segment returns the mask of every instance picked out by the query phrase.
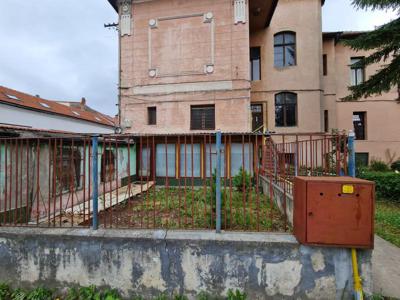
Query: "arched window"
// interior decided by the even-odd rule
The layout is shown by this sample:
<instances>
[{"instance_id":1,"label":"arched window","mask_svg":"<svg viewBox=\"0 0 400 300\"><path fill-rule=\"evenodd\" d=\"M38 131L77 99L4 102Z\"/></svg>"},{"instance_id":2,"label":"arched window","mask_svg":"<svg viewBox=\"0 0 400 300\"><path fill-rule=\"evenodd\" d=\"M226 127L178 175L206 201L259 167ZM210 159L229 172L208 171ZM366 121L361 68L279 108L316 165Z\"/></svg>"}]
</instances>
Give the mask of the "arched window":
<instances>
[{"instance_id":1,"label":"arched window","mask_svg":"<svg viewBox=\"0 0 400 300\"><path fill-rule=\"evenodd\" d=\"M296 65L296 34L293 32L288 31L284 32L280 32L274 35L274 66L279 68L283 67L292 66Z\"/></svg>"},{"instance_id":2,"label":"arched window","mask_svg":"<svg viewBox=\"0 0 400 300\"><path fill-rule=\"evenodd\" d=\"M297 94L288 92L284 92L275 95L275 113L276 127L289 127L297 125Z\"/></svg>"}]
</instances>

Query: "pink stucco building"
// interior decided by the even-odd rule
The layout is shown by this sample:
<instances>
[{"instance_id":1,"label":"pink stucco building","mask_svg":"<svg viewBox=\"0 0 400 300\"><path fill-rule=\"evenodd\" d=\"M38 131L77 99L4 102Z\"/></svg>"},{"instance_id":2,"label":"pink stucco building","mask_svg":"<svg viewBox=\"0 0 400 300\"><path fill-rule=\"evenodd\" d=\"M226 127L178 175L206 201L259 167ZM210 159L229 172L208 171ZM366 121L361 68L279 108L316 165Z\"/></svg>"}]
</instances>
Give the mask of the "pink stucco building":
<instances>
[{"instance_id":1,"label":"pink stucco building","mask_svg":"<svg viewBox=\"0 0 400 300\"><path fill-rule=\"evenodd\" d=\"M220 129L227 132L273 131L283 133L318 132L356 129L358 139L356 147L360 158L367 160L374 158L389 160L389 156L400 156L400 126L398 120L400 113L399 95L397 89L380 96L349 103L342 102L341 98L347 95L347 86L360 82L373 73L379 66L358 70L351 69L351 62L368 53L355 53L341 44L340 39L355 33L323 33L321 11L324 0L198 0L194 1L172 0L108 0L119 14L120 50L120 91L119 108L120 124L125 133L185 133Z\"/></svg>"}]
</instances>

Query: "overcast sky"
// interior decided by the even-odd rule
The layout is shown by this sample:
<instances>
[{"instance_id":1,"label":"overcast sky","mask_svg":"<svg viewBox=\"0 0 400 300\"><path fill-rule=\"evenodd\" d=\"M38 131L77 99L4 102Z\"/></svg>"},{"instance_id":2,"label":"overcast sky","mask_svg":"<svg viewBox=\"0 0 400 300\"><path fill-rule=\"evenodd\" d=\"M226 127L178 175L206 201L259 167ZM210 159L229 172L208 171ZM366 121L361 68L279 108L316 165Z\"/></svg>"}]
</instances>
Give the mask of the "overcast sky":
<instances>
[{"instance_id":1,"label":"overcast sky","mask_svg":"<svg viewBox=\"0 0 400 300\"><path fill-rule=\"evenodd\" d=\"M103 24L117 21L117 15L106 0L0 0L0 85L12 88L32 94L38 94L43 98L60 100L77 101L85 96L89 105L109 115L114 115L116 111L118 74L117 69L118 55L117 34L114 30L104 29ZM394 12L374 12L356 11L350 4L350 0L327 0L323 12L323 31L358 30L366 30L371 29L388 21L396 16Z\"/></svg>"}]
</instances>

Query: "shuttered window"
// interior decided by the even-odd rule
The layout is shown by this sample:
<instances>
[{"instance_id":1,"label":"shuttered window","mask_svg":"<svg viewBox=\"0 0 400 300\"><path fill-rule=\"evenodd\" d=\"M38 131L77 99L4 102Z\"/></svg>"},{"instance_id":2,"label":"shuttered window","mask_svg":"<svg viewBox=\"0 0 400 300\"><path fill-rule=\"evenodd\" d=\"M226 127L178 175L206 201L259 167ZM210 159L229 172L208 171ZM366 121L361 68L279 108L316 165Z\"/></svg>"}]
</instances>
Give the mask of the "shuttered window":
<instances>
[{"instance_id":1,"label":"shuttered window","mask_svg":"<svg viewBox=\"0 0 400 300\"><path fill-rule=\"evenodd\" d=\"M209 105L205 106L191 106L191 129L194 130L214 130L215 128L215 106L213 105Z\"/></svg>"}]
</instances>

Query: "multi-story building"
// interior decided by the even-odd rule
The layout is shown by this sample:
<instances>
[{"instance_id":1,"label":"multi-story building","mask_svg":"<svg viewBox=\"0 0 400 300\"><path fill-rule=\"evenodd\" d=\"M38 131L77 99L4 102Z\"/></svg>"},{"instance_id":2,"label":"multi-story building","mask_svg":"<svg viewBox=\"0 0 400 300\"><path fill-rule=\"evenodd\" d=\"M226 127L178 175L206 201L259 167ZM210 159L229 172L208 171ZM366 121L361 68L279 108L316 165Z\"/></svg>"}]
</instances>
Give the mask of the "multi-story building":
<instances>
[{"instance_id":1,"label":"multi-story building","mask_svg":"<svg viewBox=\"0 0 400 300\"><path fill-rule=\"evenodd\" d=\"M348 94L348 85L360 83L380 66L359 70L351 69L351 62L368 53L355 53L340 43L340 39L353 33L322 33L322 19L321 12L324 0L201 0L193 1L171 0L108 0L119 14L120 50L120 124L125 132L154 133L185 133L218 129L227 132L273 131L283 133L327 132L333 129L355 129L357 134L357 150L364 159L368 156L384 159L388 148L391 156L400 154L400 139L398 117L400 113L400 105L395 102L399 97L397 90L375 97L349 103L340 100Z\"/></svg>"}]
</instances>

